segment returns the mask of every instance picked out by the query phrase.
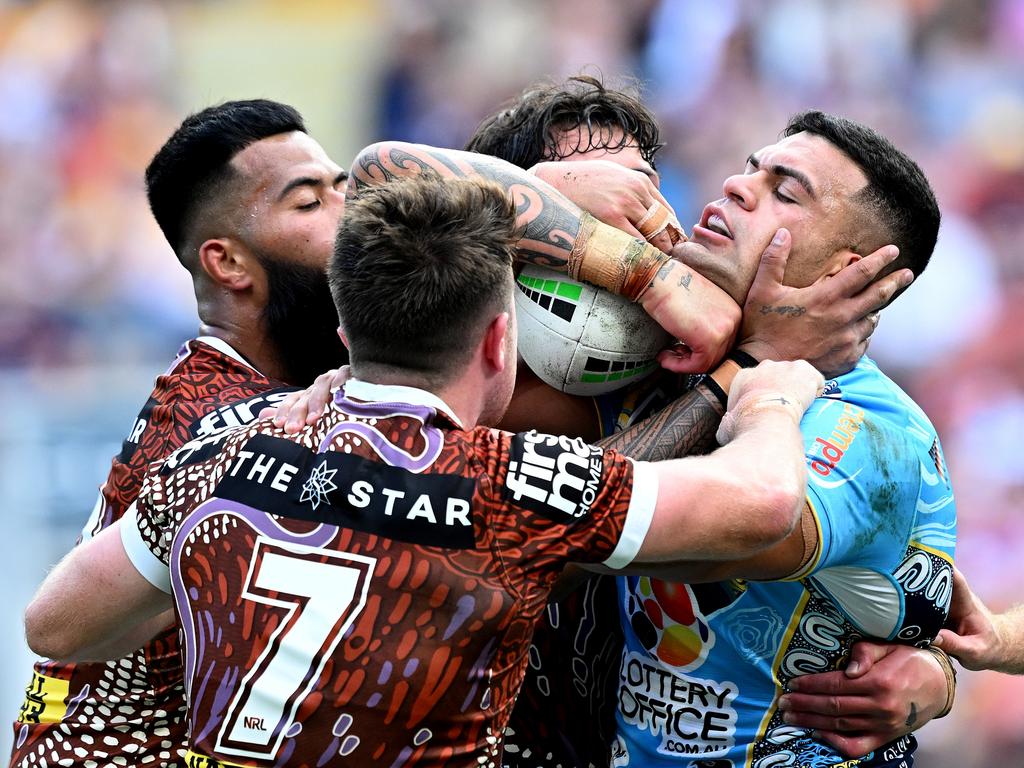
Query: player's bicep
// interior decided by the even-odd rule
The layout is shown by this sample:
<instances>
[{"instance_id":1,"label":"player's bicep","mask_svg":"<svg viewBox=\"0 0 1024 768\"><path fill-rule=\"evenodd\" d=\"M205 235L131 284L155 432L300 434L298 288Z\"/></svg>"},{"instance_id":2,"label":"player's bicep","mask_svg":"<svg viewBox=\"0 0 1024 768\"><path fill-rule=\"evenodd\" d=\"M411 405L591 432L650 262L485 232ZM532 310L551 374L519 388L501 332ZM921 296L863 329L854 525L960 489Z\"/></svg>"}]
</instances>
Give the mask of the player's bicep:
<instances>
[{"instance_id":1,"label":"player's bicep","mask_svg":"<svg viewBox=\"0 0 1024 768\"><path fill-rule=\"evenodd\" d=\"M800 524L782 541L750 557L725 561L685 560L662 562L636 562L616 573L653 576L668 581L691 583L712 582L738 578L753 580L773 580L798 578L813 565L817 558L820 541L816 519L809 505L805 505ZM599 566L582 566L589 570L600 573L611 573L610 569Z\"/></svg>"}]
</instances>

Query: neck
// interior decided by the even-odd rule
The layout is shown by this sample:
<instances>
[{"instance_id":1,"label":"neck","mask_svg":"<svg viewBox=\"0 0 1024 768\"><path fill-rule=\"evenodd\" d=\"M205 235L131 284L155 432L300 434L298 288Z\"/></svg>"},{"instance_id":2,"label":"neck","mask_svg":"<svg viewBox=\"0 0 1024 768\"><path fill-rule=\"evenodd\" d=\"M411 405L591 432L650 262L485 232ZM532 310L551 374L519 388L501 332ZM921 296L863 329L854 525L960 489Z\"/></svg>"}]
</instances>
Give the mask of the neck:
<instances>
[{"instance_id":1,"label":"neck","mask_svg":"<svg viewBox=\"0 0 1024 768\"><path fill-rule=\"evenodd\" d=\"M353 378L373 384L414 387L429 392L444 401L458 418L466 430L473 429L478 423L482 410L479 395L479 389L463 378L441 384L435 377L412 371L384 368L380 366L351 364Z\"/></svg>"},{"instance_id":2,"label":"neck","mask_svg":"<svg viewBox=\"0 0 1024 768\"><path fill-rule=\"evenodd\" d=\"M227 343L257 370L268 378L280 381L288 381L288 374L275 347L262 328L262 322L257 319L252 323L204 322L200 324L200 334L216 337Z\"/></svg>"}]
</instances>

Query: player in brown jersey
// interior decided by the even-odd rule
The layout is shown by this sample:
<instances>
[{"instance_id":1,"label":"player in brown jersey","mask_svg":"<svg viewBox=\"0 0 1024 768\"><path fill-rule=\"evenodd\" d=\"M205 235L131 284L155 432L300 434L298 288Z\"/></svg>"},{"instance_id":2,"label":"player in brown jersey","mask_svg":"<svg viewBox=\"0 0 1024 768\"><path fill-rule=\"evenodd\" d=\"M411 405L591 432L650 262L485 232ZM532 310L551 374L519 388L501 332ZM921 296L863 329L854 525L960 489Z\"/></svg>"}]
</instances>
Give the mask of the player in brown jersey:
<instances>
[{"instance_id":1,"label":"player in brown jersey","mask_svg":"<svg viewBox=\"0 0 1024 768\"><path fill-rule=\"evenodd\" d=\"M147 188L153 212L179 259L193 277L202 327L200 336L185 343L175 361L160 377L113 463L81 538L87 541L119 519L138 494L145 468L191 439L252 420L262 407L278 401L283 381L306 384L311 372L346 359L344 349L333 333L334 318L323 267L345 201L338 187L346 176L306 133L301 116L291 107L266 100L227 102L187 118L163 147L147 169ZM125 649L142 648L108 664L37 663L14 732L12 767L64 765L178 765L184 741L184 707L180 655L173 615L167 612ZM324 328L328 334L305 333L309 346L293 339L295 327Z\"/></svg>"},{"instance_id":2,"label":"player in brown jersey","mask_svg":"<svg viewBox=\"0 0 1024 768\"><path fill-rule=\"evenodd\" d=\"M805 482L797 423L823 379L806 363L770 364L737 376L724 448L708 457L645 464L569 439L529 433L514 435L475 425L497 419L510 399L515 376L515 326L511 263L518 238L515 208L501 188L487 183L419 178L365 190L350 208L331 267L332 287L357 378L340 391L327 415L293 437L266 421L186 444L149 476L132 513L75 551L50 575L26 616L29 642L58 655L87 655L108 649L113 628L134 627L169 606L172 591L185 638L191 758L196 765L499 765L501 732L520 682L534 622L559 571L570 561L600 562L611 568L677 559L718 559L758 550L786 534L797 518ZM750 469L741 483L731 470L738 463ZM92 586L108 584L108 599L98 599Z\"/></svg>"}]
</instances>

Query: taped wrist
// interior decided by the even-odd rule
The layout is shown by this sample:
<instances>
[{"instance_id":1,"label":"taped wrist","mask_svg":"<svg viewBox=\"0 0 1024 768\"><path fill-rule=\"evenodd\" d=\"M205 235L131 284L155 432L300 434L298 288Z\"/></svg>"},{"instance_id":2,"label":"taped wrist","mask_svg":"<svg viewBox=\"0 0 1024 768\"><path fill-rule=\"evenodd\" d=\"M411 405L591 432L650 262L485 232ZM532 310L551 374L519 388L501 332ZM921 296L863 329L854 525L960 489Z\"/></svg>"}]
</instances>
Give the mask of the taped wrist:
<instances>
[{"instance_id":1,"label":"taped wrist","mask_svg":"<svg viewBox=\"0 0 1024 768\"><path fill-rule=\"evenodd\" d=\"M587 282L624 296L634 302L639 301L663 264L669 260L669 256L643 241L602 223L586 212L581 215L580 229L568 259L567 268L568 276L573 279Z\"/></svg>"},{"instance_id":2,"label":"taped wrist","mask_svg":"<svg viewBox=\"0 0 1024 768\"><path fill-rule=\"evenodd\" d=\"M956 671L949 656L941 649L930 645L926 650L935 656L943 670L946 680L947 699L943 709L935 717L935 719L945 717L951 710L955 699L956 687Z\"/></svg>"}]
</instances>

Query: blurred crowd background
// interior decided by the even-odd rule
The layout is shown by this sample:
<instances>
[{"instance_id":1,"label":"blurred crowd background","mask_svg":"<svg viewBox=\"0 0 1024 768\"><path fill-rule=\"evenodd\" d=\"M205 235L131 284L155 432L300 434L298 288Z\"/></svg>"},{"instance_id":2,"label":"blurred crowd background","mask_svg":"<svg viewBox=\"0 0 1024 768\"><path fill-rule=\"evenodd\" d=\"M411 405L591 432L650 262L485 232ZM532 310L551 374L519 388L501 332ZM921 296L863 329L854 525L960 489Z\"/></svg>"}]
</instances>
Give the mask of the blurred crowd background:
<instances>
[{"instance_id":1,"label":"blurred crowd background","mask_svg":"<svg viewBox=\"0 0 1024 768\"><path fill-rule=\"evenodd\" d=\"M844 114L879 128L920 162L936 188L945 219L933 264L907 296L884 314L870 353L928 410L943 440L961 511L958 563L993 608L1021 601L1024 543L1024 188L1024 0L566 0L194 1L0 1L0 495L4 527L0 550L5 580L0 638L0 720L14 720L31 659L22 641L21 611L43 573L71 546L95 499L95 492L152 383L196 325L191 286L149 215L141 182L144 165L185 114L222 99L264 96L292 103L306 115L311 132L343 166L367 142L388 137L460 148L481 118L535 79L587 72L614 84L635 77L661 122L666 145L656 160L665 192L685 223L695 221L704 203L721 195L721 180L740 169L749 151L774 141L790 114L809 105ZM1024 680L987 673L964 673L954 714L924 729L918 765L942 768L1024 764ZM0 761L10 748L10 729L0 728Z\"/></svg>"}]
</instances>

